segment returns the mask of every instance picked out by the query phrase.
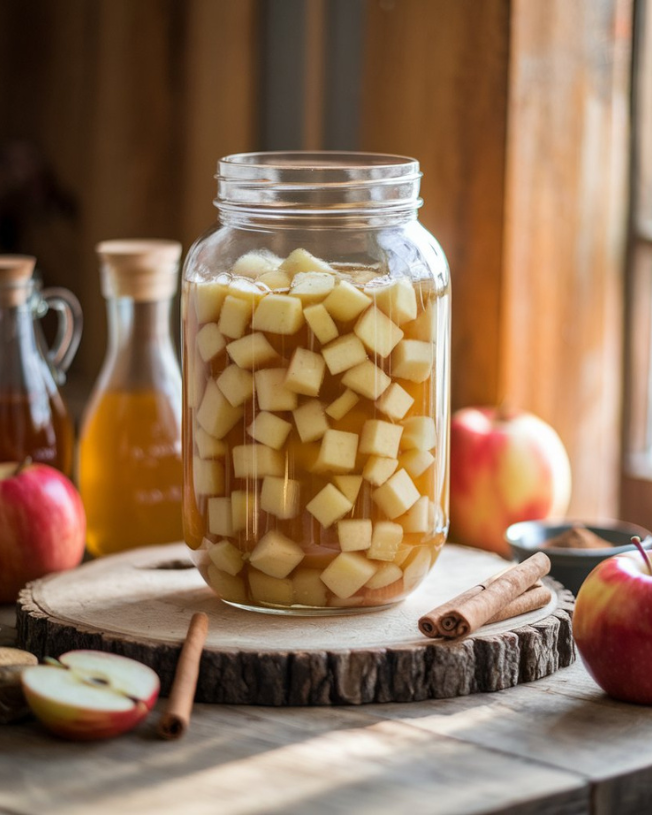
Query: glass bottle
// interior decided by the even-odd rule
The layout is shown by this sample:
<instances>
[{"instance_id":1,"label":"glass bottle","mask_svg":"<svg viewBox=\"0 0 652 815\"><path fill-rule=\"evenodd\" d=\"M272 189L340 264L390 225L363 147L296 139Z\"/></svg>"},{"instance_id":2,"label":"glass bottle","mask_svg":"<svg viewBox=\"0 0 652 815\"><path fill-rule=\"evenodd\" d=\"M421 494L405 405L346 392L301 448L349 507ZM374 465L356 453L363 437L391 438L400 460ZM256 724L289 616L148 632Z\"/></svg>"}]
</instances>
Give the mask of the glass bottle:
<instances>
[{"instance_id":1,"label":"glass bottle","mask_svg":"<svg viewBox=\"0 0 652 815\"><path fill-rule=\"evenodd\" d=\"M102 292L107 302L108 344L106 357L83 417L80 435L78 469L79 486L86 510L88 550L95 555L104 555L139 546L182 540L181 501L182 475L181 442L181 373L170 330L171 306L177 287L181 246L178 242L150 240L116 240L99 243L97 250L101 263Z\"/></svg>"},{"instance_id":2,"label":"glass bottle","mask_svg":"<svg viewBox=\"0 0 652 815\"><path fill-rule=\"evenodd\" d=\"M39 291L33 276L35 257L5 254L0 260L0 461L20 462L27 458L56 467L69 477L72 475L74 440L73 422L58 386L65 382L65 374L78 348L82 329L82 315L79 303L71 292L60 288L51 288ZM37 321L49 311L55 310L59 318L58 331L52 348L47 348Z\"/></svg>"},{"instance_id":3,"label":"glass bottle","mask_svg":"<svg viewBox=\"0 0 652 815\"><path fill-rule=\"evenodd\" d=\"M422 582L436 561L448 531L450 285L448 264L435 238L418 223L420 170L417 160L396 156L347 153L260 153L229 156L219 161L217 206L221 223L194 244L185 263L182 296L184 381L184 536L203 578L224 601L243 608L274 613L331 614L366 611L400 602Z\"/></svg>"}]
</instances>

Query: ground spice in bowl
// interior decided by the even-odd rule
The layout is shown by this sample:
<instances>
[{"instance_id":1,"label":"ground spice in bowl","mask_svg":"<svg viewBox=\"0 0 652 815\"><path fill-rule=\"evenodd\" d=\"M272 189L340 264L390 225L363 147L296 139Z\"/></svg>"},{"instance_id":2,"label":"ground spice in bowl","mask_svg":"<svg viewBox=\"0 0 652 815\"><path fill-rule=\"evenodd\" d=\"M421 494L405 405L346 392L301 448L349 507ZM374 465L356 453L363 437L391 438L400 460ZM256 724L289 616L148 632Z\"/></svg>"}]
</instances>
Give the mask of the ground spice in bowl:
<instances>
[{"instance_id":1,"label":"ground spice in bowl","mask_svg":"<svg viewBox=\"0 0 652 815\"><path fill-rule=\"evenodd\" d=\"M550 548L561 549L604 549L613 548L615 544L604 539L594 533L585 527L575 526L555 536L546 540L540 547L546 549Z\"/></svg>"}]
</instances>

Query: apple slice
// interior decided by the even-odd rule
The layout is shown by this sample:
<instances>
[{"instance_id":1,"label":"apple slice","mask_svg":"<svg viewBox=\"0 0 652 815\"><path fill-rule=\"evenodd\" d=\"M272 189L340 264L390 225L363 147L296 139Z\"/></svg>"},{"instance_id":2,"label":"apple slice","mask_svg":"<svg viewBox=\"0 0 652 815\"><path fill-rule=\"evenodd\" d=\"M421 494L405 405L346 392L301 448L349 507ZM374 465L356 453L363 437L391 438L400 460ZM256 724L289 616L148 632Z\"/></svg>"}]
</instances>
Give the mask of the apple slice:
<instances>
[{"instance_id":1,"label":"apple slice","mask_svg":"<svg viewBox=\"0 0 652 815\"><path fill-rule=\"evenodd\" d=\"M88 740L108 738L130 730L145 718L157 699L160 685L158 676L152 669L137 661L114 654L88 650L78 650L63 654L58 661L54 660L49 664L27 668L22 675L23 690L31 710L50 731L65 738L76 740Z\"/></svg>"}]
</instances>

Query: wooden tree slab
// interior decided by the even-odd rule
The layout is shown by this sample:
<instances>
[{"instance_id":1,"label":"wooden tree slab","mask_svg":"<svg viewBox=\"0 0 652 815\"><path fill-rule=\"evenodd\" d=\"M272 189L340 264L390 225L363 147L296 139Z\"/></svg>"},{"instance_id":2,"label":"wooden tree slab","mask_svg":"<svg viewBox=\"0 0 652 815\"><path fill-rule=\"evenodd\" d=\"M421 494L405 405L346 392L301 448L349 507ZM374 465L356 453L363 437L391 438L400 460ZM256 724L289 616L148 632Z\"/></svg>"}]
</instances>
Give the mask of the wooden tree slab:
<instances>
[{"instance_id":1,"label":"wooden tree slab","mask_svg":"<svg viewBox=\"0 0 652 815\"><path fill-rule=\"evenodd\" d=\"M77 648L101 649L135 658L153 667L160 674L163 694L168 693L181 645L192 613L201 609L209 615L209 634L203 655L196 699L203 702L274 705L323 705L414 701L498 690L541 678L575 661L571 629L572 595L552 580L553 598L546 608L500 623L486 626L473 636L450 644L426 639L418 631L417 620L421 614L504 567L505 562L495 555L450 544L446 545L434 570L417 592L398 606L380 611L333 617L304 617L258 614L221 603L199 577L182 543L141 549L87 563L77 569L32 582L21 593L17 608L18 645L42 657Z\"/></svg>"}]
</instances>

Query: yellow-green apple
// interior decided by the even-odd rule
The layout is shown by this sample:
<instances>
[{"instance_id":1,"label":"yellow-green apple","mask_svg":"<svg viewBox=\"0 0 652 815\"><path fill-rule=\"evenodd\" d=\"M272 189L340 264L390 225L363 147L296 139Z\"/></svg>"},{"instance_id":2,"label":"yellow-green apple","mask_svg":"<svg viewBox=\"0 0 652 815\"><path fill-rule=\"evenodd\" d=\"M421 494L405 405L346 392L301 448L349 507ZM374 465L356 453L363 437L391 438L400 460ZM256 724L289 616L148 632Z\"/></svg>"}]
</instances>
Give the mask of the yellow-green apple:
<instances>
[{"instance_id":1,"label":"yellow-green apple","mask_svg":"<svg viewBox=\"0 0 652 815\"><path fill-rule=\"evenodd\" d=\"M22 672L22 686L27 701L32 711L49 730L62 737L75 740L91 740L113 737L131 729L144 719L154 705L159 693L159 678L152 669L135 660L110 653L88 650L78 650L63 654L58 660L28 668Z\"/></svg>"},{"instance_id":2,"label":"yellow-green apple","mask_svg":"<svg viewBox=\"0 0 652 815\"><path fill-rule=\"evenodd\" d=\"M638 538L633 538L640 552L628 552L613 556L599 563L586 578L578 593L573 618L573 633L578 650L587 669L599 686L609 695L616 699L643 704L652 704L652 663L650 658L652 638L652 571L648 557Z\"/></svg>"},{"instance_id":3,"label":"yellow-green apple","mask_svg":"<svg viewBox=\"0 0 652 815\"><path fill-rule=\"evenodd\" d=\"M79 494L69 479L57 470L45 464L32 464L0 463L0 602L14 602L21 588L29 581L54 571L63 571L78 565L84 554L86 522L84 508Z\"/></svg>"},{"instance_id":4,"label":"yellow-green apple","mask_svg":"<svg viewBox=\"0 0 652 815\"><path fill-rule=\"evenodd\" d=\"M496 552L509 558L509 548L504 539L505 530L512 524L521 521L563 516L567 510L571 492L571 473L569 459L561 439L552 427L531 413L494 408L467 407L456 411L451 418L450 490L451 540Z\"/></svg>"}]
</instances>

